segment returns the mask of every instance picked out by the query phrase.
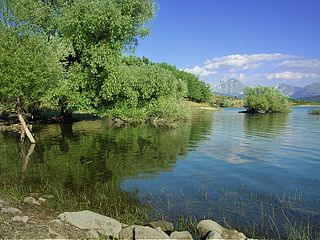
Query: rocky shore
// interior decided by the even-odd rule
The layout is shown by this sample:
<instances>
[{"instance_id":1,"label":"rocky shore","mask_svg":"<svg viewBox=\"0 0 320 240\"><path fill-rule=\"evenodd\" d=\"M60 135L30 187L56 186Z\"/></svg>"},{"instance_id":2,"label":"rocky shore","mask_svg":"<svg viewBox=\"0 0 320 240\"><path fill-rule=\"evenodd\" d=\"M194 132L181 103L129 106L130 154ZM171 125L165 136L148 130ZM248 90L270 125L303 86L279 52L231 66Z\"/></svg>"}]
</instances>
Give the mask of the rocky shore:
<instances>
[{"instance_id":1,"label":"rocky shore","mask_svg":"<svg viewBox=\"0 0 320 240\"><path fill-rule=\"evenodd\" d=\"M147 223L143 226L139 225L128 225L120 222L112 218L87 210L76 212L65 212L60 214L52 211L41 205L42 203L55 197L50 195L46 195L37 199L30 197L25 198L23 202L15 204L11 204L8 202L0 199L0 239L95 239L144 239L184 239L186 240L195 238L196 239L247 239L245 235L235 230L226 229L212 220L203 220L198 223L197 228L197 236L193 236L187 231L175 231L174 224L164 221L156 221Z\"/></svg>"}]
</instances>

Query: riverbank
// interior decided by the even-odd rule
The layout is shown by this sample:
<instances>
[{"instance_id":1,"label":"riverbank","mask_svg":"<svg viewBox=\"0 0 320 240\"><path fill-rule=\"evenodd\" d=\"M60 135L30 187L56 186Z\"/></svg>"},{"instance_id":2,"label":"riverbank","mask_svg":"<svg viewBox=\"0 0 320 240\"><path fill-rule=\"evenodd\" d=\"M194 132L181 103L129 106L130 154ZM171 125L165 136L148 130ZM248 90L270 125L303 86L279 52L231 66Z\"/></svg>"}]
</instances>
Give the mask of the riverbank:
<instances>
[{"instance_id":1,"label":"riverbank","mask_svg":"<svg viewBox=\"0 0 320 240\"><path fill-rule=\"evenodd\" d=\"M0 239L36 239L40 238L47 239L98 239L102 238L107 239L189 239L197 238L216 239L246 239L245 235L235 230L226 229L217 223L211 220L202 220L197 225L197 236L192 236L191 233L185 230L181 231L176 231L172 223L164 221L155 221L146 223L143 225L127 225L116 220L91 211L86 210L78 212L69 212L59 213L47 208L44 204L48 201L54 201L55 196L51 195L45 195L38 198L27 197L21 202L14 202L0 199Z\"/></svg>"},{"instance_id":2,"label":"riverbank","mask_svg":"<svg viewBox=\"0 0 320 240\"><path fill-rule=\"evenodd\" d=\"M72 114L72 118L70 122L68 121L66 122L58 117L60 111L45 109L40 111L35 115L26 119L31 129L33 124L41 123L48 124L67 123L71 123L81 121L103 119L107 120L109 126L119 127L124 125L133 124L147 124L158 127L175 127L181 122L193 117L193 115L198 115L200 111L212 112L221 111L221 108L211 106L207 103L200 103L189 101L183 101L182 104L188 113L186 117L179 118L168 115L163 115L163 117L151 117L147 119L130 119L115 117L103 117L98 115L94 113L80 112L76 112ZM20 131L20 125L17 118L13 112L9 112L4 114L0 115L0 131Z\"/></svg>"}]
</instances>

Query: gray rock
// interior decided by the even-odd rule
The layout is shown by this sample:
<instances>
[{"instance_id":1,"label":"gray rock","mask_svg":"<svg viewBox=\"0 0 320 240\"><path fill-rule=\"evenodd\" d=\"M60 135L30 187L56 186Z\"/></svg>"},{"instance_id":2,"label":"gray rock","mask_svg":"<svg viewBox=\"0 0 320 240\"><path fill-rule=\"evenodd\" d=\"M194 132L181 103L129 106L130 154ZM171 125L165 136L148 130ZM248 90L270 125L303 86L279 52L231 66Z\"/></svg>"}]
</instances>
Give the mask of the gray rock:
<instances>
[{"instance_id":1,"label":"gray rock","mask_svg":"<svg viewBox=\"0 0 320 240\"><path fill-rule=\"evenodd\" d=\"M40 205L40 203L33 197L25 197L23 201L28 204L36 205Z\"/></svg>"},{"instance_id":2,"label":"gray rock","mask_svg":"<svg viewBox=\"0 0 320 240\"><path fill-rule=\"evenodd\" d=\"M50 194L45 194L47 195L43 195L42 198L47 199L51 199L55 198L55 196Z\"/></svg>"},{"instance_id":3,"label":"gray rock","mask_svg":"<svg viewBox=\"0 0 320 240\"><path fill-rule=\"evenodd\" d=\"M197 229L199 234L201 238L206 237L207 240L212 239L246 239L246 236L242 233L239 232L235 230L230 230L226 229L217 223L211 220L203 220L198 223Z\"/></svg>"},{"instance_id":4,"label":"gray rock","mask_svg":"<svg viewBox=\"0 0 320 240\"><path fill-rule=\"evenodd\" d=\"M2 207L6 205L7 205L7 203L1 199L0 200L0 207Z\"/></svg>"},{"instance_id":5,"label":"gray rock","mask_svg":"<svg viewBox=\"0 0 320 240\"><path fill-rule=\"evenodd\" d=\"M49 227L48 229L49 233L50 234L56 236L60 236L60 234L56 232Z\"/></svg>"},{"instance_id":6,"label":"gray rock","mask_svg":"<svg viewBox=\"0 0 320 240\"><path fill-rule=\"evenodd\" d=\"M203 220L198 223L197 228L198 233L201 238L205 237L209 231L214 230L216 232L221 232L224 228L222 226L215 222L211 220Z\"/></svg>"},{"instance_id":7,"label":"gray rock","mask_svg":"<svg viewBox=\"0 0 320 240\"><path fill-rule=\"evenodd\" d=\"M91 211L85 210L86 211L74 212L67 212L63 213L58 216L61 220L77 227L81 229L92 230L96 230L100 233L106 236L111 236L114 238L119 238L119 234L121 230L121 223L116 220Z\"/></svg>"},{"instance_id":8,"label":"gray rock","mask_svg":"<svg viewBox=\"0 0 320 240\"><path fill-rule=\"evenodd\" d=\"M170 237L171 239L184 240L191 240L193 239L191 234L187 231L177 232L179 231L175 231L171 233Z\"/></svg>"},{"instance_id":9,"label":"gray rock","mask_svg":"<svg viewBox=\"0 0 320 240\"><path fill-rule=\"evenodd\" d=\"M209 231L207 235L206 240L222 239L221 233L213 231Z\"/></svg>"},{"instance_id":10,"label":"gray rock","mask_svg":"<svg viewBox=\"0 0 320 240\"><path fill-rule=\"evenodd\" d=\"M95 230L89 230L86 234L86 236L90 239L98 239L100 237L99 233Z\"/></svg>"},{"instance_id":11,"label":"gray rock","mask_svg":"<svg viewBox=\"0 0 320 240\"><path fill-rule=\"evenodd\" d=\"M170 239L170 238L167 234L160 230L160 228L153 229L153 228L146 226L141 226L134 228L134 233L135 239Z\"/></svg>"},{"instance_id":12,"label":"gray rock","mask_svg":"<svg viewBox=\"0 0 320 240\"><path fill-rule=\"evenodd\" d=\"M133 240L134 238L134 229L137 227L142 227L138 225L130 225L132 226L125 227L120 231L119 235L119 239Z\"/></svg>"},{"instance_id":13,"label":"gray rock","mask_svg":"<svg viewBox=\"0 0 320 240\"><path fill-rule=\"evenodd\" d=\"M245 235L243 233L239 232L236 230L230 230L226 229L222 232L221 236L225 239L236 239L241 240L239 239L243 240L247 239Z\"/></svg>"},{"instance_id":14,"label":"gray rock","mask_svg":"<svg viewBox=\"0 0 320 240\"><path fill-rule=\"evenodd\" d=\"M61 220L57 219L53 219L55 220L52 220L48 223L52 223L58 225L63 225L64 224Z\"/></svg>"},{"instance_id":15,"label":"gray rock","mask_svg":"<svg viewBox=\"0 0 320 240\"><path fill-rule=\"evenodd\" d=\"M19 216L13 216L15 217L11 218L11 221L14 222L20 222L26 224L28 222L29 218L28 216L21 216L23 217Z\"/></svg>"},{"instance_id":16,"label":"gray rock","mask_svg":"<svg viewBox=\"0 0 320 240\"><path fill-rule=\"evenodd\" d=\"M14 214L20 214L22 213L21 210L18 209L13 207L3 207L1 211L1 212L5 213Z\"/></svg>"},{"instance_id":17,"label":"gray rock","mask_svg":"<svg viewBox=\"0 0 320 240\"><path fill-rule=\"evenodd\" d=\"M44 202L48 200L46 199L41 197L37 200L40 202Z\"/></svg>"},{"instance_id":18,"label":"gray rock","mask_svg":"<svg viewBox=\"0 0 320 240\"><path fill-rule=\"evenodd\" d=\"M174 227L172 223L165 221L154 221L147 224L147 226L149 226L155 229L155 228L160 227L162 231L171 233L172 232L174 231Z\"/></svg>"}]
</instances>

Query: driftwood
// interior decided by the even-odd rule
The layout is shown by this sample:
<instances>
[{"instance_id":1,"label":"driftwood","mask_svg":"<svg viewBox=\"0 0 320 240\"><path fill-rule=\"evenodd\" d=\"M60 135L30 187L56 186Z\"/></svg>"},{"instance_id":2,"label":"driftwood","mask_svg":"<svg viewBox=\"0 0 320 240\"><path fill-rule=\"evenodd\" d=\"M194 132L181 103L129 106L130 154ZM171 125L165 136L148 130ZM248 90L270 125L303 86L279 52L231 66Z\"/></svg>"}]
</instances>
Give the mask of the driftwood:
<instances>
[{"instance_id":1,"label":"driftwood","mask_svg":"<svg viewBox=\"0 0 320 240\"><path fill-rule=\"evenodd\" d=\"M35 142L35 140L33 136L28 128L26 123L23 117L21 107L21 101L19 97L17 99L17 104L16 108L17 114L18 117L21 125L21 130L20 134L21 136L21 140L24 140L26 134L32 144L36 143Z\"/></svg>"},{"instance_id":2,"label":"driftwood","mask_svg":"<svg viewBox=\"0 0 320 240\"><path fill-rule=\"evenodd\" d=\"M36 143L35 142L35 140L33 136L28 128L26 123L21 113L18 113L18 117L21 125L21 139L23 140L25 136L25 134L26 134L32 144Z\"/></svg>"}]
</instances>

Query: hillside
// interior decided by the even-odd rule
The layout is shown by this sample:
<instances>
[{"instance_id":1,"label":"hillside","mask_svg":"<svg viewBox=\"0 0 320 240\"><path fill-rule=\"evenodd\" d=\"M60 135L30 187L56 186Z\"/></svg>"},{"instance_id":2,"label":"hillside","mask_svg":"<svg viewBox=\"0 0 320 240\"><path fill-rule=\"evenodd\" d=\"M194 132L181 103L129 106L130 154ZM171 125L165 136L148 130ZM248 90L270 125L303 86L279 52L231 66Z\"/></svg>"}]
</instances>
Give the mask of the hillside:
<instances>
[{"instance_id":1,"label":"hillside","mask_svg":"<svg viewBox=\"0 0 320 240\"><path fill-rule=\"evenodd\" d=\"M294 94L298 91L302 89L301 87L296 86L283 83L281 83L277 88L284 94L287 96L291 97Z\"/></svg>"},{"instance_id":2,"label":"hillside","mask_svg":"<svg viewBox=\"0 0 320 240\"><path fill-rule=\"evenodd\" d=\"M306 86L302 88L296 92L291 96L293 99L311 101L320 101L320 82L318 82Z\"/></svg>"},{"instance_id":3,"label":"hillside","mask_svg":"<svg viewBox=\"0 0 320 240\"><path fill-rule=\"evenodd\" d=\"M246 87L242 82L236 79L227 79L229 80L224 80L217 82L213 83L211 86L212 92L218 94L236 97L241 97L243 94Z\"/></svg>"}]
</instances>

